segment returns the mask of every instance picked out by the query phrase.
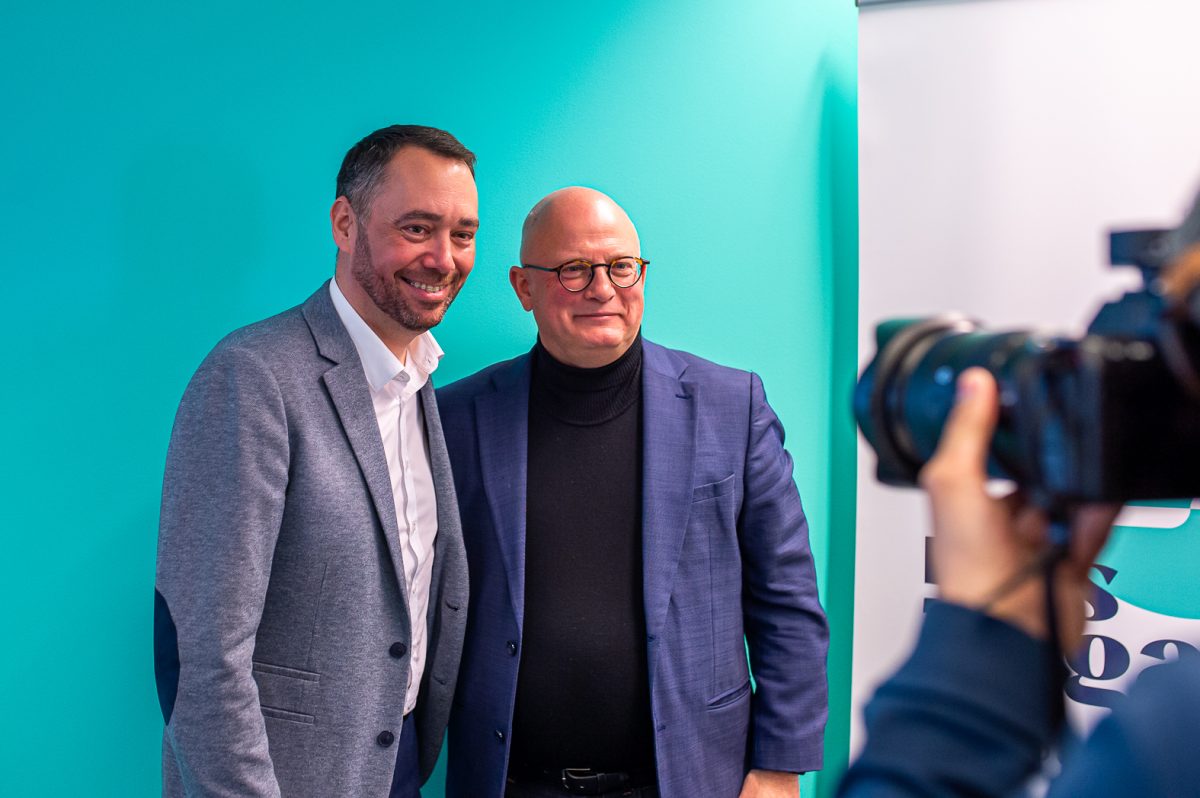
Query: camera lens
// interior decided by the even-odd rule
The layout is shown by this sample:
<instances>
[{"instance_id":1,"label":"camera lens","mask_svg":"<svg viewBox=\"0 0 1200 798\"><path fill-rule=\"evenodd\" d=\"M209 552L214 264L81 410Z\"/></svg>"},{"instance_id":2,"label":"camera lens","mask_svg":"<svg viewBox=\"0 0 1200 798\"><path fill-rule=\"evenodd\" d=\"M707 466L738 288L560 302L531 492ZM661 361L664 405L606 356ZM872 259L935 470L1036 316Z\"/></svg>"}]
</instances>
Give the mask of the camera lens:
<instances>
[{"instance_id":1,"label":"camera lens","mask_svg":"<svg viewBox=\"0 0 1200 798\"><path fill-rule=\"evenodd\" d=\"M855 392L854 405L856 418L867 440L878 454L878 478L885 483L900 486L915 486L919 472L935 450L944 423L953 405L957 376L968 367L981 366L991 371L1001 385L1015 385L1022 357L1032 351L1032 336L1027 332L988 333L963 316L945 315L922 319L906 319L887 321L877 326L877 354L861 376ZM1020 443L1015 437L1012 424L1002 415L993 444L989 471L999 477L1018 479L1021 471Z\"/></svg>"}]
</instances>

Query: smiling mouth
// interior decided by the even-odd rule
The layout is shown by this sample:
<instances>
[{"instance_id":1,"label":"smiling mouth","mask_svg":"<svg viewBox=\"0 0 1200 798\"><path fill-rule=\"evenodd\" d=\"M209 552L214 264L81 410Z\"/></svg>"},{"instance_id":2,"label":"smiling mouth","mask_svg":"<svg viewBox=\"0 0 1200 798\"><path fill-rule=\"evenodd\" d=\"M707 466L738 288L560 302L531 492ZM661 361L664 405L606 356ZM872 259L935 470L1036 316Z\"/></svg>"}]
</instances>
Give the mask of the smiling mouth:
<instances>
[{"instance_id":1,"label":"smiling mouth","mask_svg":"<svg viewBox=\"0 0 1200 798\"><path fill-rule=\"evenodd\" d=\"M412 280L407 278L401 277L404 282L425 293L430 294L439 294L449 289L453 285L451 281L436 284L432 283L425 283Z\"/></svg>"}]
</instances>

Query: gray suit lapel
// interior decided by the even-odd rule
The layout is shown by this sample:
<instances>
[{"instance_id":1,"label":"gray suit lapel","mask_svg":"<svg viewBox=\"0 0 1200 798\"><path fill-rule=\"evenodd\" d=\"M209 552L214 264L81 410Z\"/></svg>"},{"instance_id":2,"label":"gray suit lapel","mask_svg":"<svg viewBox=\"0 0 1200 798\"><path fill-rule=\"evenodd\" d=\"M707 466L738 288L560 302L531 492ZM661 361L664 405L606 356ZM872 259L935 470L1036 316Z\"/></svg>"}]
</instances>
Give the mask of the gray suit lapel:
<instances>
[{"instance_id":1,"label":"gray suit lapel","mask_svg":"<svg viewBox=\"0 0 1200 798\"><path fill-rule=\"evenodd\" d=\"M450 463L435 395L435 390L431 378L422 388L419 393L430 458L431 471L437 498L437 510L439 535L444 529L457 538L460 522Z\"/></svg>"},{"instance_id":2,"label":"gray suit lapel","mask_svg":"<svg viewBox=\"0 0 1200 798\"><path fill-rule=\"evenodd\" d=\"M658 636L664 621L689 515L692 496L695 449L697 385L680 380L683 366L671 357L669 351L645 341L643 376L643 556L644 598L648 635Z\"/></svg>"},{"instance_id":3,"label":"gray suit lapel","mask_svg":"<svg viewBox=\"0 0 1200 798\"><path fill-rule=\"evenodd\" d=\"M377 515L380 521L401 594L407 595L391 481L378 424L362 365L354 346L332 303L327 282L305 303L303 310L321 355L335 363L322 376L365 480Z\"/></svg>"},{"instance_id":4,"label":"gray suit lapel","mask_svg":"<svg viewBox=\"0 0 1200 798\"><path fill-rule=\"evenodd\" d=\"M514 361L513 367L494 378L495 391L477 396L476 401L482 479L509 584L518 629L522 629L523 615L528 450L528 410L530 375L530 357L526 356Z\"/></svg>"},{"instance_id":5,"label":"gray suit lapel","mask_svg":"<svg viewBox=\"0 0 1200 798\"><path fill-rule=\"evenodd\" d=\"M432 380L429 380L419 393L423 414L437 504L438 532L435 547L435 559L430 590L431 600L429 619L431 644L436 644L438 631L434 624L436 613L433 606L434 599L442 596L451 609L457 611L461 606L461 585L453 584L461 575L457 573L446 574L452 547L461 550L461 523L448 453L446 446ZM444 579L448 579L453 583L443 587ZM456 554L455 559L461 558Z\"/></svg>"}]
</instances>

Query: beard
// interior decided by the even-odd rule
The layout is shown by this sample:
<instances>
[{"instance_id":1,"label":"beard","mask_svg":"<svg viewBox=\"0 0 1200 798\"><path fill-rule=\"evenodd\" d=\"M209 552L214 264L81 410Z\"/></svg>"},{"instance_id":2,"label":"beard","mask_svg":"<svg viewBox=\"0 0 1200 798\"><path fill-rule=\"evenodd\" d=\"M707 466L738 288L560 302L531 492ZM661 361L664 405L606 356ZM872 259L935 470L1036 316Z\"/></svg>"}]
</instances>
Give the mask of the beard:
<instances>
[{"instance_id":1,"label":"beard","mask_svg":"<svg viewBox=\"0 0 1200 798\"><path fill-rule=\"evenodd\" d=\"M360 230L356 238L355 250L351 263L351 274L375 305L389 317L406 329L416 332L424 332L440 323L461 287L461 279L451 287L446 298L435 306L415 307L405 297L395 282L401 278L396 277L389 281L377 272L366 235ZM445 278L439 274L419 281L433 283L439 283Z\"/></svg>"}]
</instances>

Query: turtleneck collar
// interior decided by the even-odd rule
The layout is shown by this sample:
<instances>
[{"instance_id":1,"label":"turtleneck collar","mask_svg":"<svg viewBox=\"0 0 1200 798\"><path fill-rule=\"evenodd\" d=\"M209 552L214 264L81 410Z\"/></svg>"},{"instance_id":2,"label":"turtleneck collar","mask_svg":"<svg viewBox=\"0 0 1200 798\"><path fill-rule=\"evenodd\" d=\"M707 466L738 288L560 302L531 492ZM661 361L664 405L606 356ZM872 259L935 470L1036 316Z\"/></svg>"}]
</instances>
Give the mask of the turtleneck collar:
<instances>
[{"instance_id":1,"label":"turtleneck collar","mask_svg":"<svg viewBox=\"0 0 1200 798\"><path fill-rule=\"evenodd\" d=\"M596 368L581 368L568 365L556 360L545 348L539 338L532 352L531 407L569 424L584 426L600 424L615 418L630 407L641 396L642 338L640 332L625 353L612 363Z\"/></svg>"}]
</instances>

